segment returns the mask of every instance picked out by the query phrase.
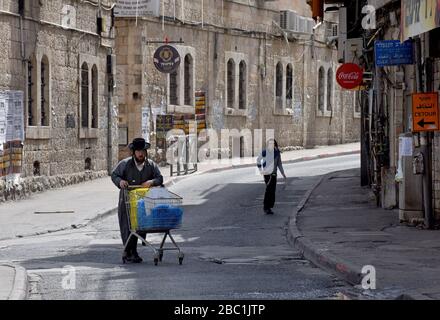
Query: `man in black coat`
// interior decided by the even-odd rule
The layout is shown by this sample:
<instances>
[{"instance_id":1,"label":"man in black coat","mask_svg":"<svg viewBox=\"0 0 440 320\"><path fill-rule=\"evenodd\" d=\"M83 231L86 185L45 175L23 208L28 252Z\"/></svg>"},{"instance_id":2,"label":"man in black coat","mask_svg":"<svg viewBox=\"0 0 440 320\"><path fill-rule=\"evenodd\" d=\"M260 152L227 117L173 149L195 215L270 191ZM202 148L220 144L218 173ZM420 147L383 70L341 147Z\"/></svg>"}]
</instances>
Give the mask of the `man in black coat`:
<instances>
[{"instance_id":1,"label":"man in black coat","mask_svg":"<svg viewBox=\"0 0 440 320\"><path fill-rule=\"evenodd\" d=\"M118 209L118 214L121 236L123 244L126 248L123 255L123 261L138 263L142 262L142 258L137 254L137 237L132 236L127 244L130 234L130 228L128 223L126 205L123 190L131 185L137 185L146 188L157 186L161 186L163 182L163 178L157 164L147 158L147 150L151 145L142 138L135 138L129 146L132 156L121 161L119 163L112 173L111 178L114 184L120 189Z\"/></svg>"}]
</instances>

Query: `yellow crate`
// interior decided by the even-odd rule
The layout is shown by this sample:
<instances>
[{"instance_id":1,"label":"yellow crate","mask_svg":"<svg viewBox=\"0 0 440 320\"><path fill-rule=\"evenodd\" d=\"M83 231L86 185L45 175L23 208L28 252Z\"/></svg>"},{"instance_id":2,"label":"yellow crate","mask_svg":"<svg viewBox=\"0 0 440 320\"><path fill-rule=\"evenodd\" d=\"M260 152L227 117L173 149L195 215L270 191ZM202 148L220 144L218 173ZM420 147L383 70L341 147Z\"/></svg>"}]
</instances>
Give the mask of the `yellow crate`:
<instances>
[{"instance_id":1,"label":"yellow crate","mask_svg":"<svg viewBox=\"0 0 440 320\"><path fill-rule=\"evenodd\" d=\"M138 189L132 190L128 192L128 195L130 207L130 217L131 229L136 230L138 226L137 213L137 204L139 200L146 196L150 189L148 188L140 188Z\"/></svg>"}]
</instances>

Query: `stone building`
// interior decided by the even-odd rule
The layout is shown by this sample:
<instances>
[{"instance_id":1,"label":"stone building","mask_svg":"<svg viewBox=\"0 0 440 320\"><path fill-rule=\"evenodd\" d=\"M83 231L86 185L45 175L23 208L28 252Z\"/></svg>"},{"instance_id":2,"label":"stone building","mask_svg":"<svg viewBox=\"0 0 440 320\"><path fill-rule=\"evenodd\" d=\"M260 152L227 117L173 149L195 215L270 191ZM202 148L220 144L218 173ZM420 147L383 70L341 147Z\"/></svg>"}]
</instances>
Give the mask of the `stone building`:
<instances>
[{"instance_id":1,"label":"stone building","mask_svg":"<svg viewBox=\"0 0 440 320\"><path fill-rule=\"evenodd\" d=\"M104 175L114 166L117 159L117 111L112 98L111 65L114 43L114 32L112 14L113 1L109 0L54 0L34 1L0 0L0 90L4 92L11 90L23 91L24 97L24 141L22 177L28 179L34 176L51 176L70 175L68 179L46 181L40 189L83 180L86 171L88 177Z\"/></svg>"},{"instance_id":2,"label":"stone building","mask_svg":"<svg viewBox=\"0 0 440 320\"><path fill-rule=\"evenodd\" d=\"M371 172L377 172L377 176L371 183L379 185L380 203L383 208L399 208L399 221L416 224L423 223L427 226L427 215L440 221L440 132L417 132L413 120L413 94L423 92L440 93L440 4L435 1L412 1L370 0L364 2L376 7L376 26L378 30L375 41L406 41L412 48L412 63L378 66L374 64L373 51L366 48L370 54L371 68L375 77L375 88L364 102L363 109L367 110L372 104L372 138L370 142L370 150L375 150L376 156L372 155L370 160ZM427 175L414 174L413 157L421 153L429 160L424 163ZM430 135L431 147L425 151L422 147L427 135ZM427 184L432 186L427 190L423 182L427 178ZM375 136L374 132L382 133ZM424 200L424 194L429 195ZM409 148L402 148L405 144ZM375 45L372 41L371 48Z\"/></svg>"},{"instance_id":3,"label":"stone building","mask_svg":"<svg viewBox=\"0 0 440 320\"><path fill-rule=\"evenodd\" d=\"M309 147L358 141L360 114L355 104L355 93L340 90L335 80L337 65L336 48L329 38L337 27L337 20L330 16L325 22L312 29L310 8L302 1L206 0L202 1L168 0L158 1L156 11L148 15L128 16L116 15L117 91L119 106L120 158L127 155L126 143L133 138L142 134L143 127L148 127L148 137L155 145L154 119L157 114L194 114L197 102L196 95L201 90L206 96L206 126L215 130L228 129L275 129L275 136L281 146L300 146ZM153 61L154 52L160 44L151 42L166 40L183 42L174 45L181 57L181 65L174 74L168 75L156 70ZM281 10L295 10L301 17L301 30L288 31L280 19ZM145 107L150 114L150 124L142 123L141 112Z\"/></svg>"}]
</instances>

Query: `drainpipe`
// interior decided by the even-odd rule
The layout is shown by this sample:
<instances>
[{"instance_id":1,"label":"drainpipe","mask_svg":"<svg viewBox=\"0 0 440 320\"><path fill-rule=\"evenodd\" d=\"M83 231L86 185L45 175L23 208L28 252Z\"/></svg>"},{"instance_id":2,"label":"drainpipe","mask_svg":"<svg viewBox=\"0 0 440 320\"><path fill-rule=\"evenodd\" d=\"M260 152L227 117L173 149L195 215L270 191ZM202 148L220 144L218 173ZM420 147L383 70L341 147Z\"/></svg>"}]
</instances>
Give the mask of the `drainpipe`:
<instances>
[{"instance_id":1,"label":"drainpipe","mask_svg":"<svg viewBox=\"0 0 440 320\"><path fill-rule=\"evenodd\" d=\"M107 167L108 173L111 174L113 167L113 141L112 137L113 121L113 92L115 77L115 71L114 73L115 68L114 64L116 63L115 55L112 53L113 49L110 49L107 58L107 109Z\"/></svg>"},{"instance_id":2,"label":"drainpipe","mask_svg":"<svg viewBox=\"0 0 440 320\"><path fill-rule=\"evenodd\" d=\"M23 71L24 79L24 88L23 92L26 92L28 87L27 83L28 79L27 70L27 60L25 56L24 38L23 33L23 15L20 15L19 19L20 29L20 51ZM27 176L27 174L25 170L23 170L25 167L24 162L25 158L25 154L24 147L23 145L22 173L22 175ZM28 104L26 103L26 99L24 99L23 104L23 109L24 115L27 115L26 111L24 111L28 109ZM27 126L24 124L28 122L28 117L24 117L23 125L25 129ZM25 140L25 137L22 139ZM24 141L23 142L24 145Z\"/></svg>"}]
</instances>

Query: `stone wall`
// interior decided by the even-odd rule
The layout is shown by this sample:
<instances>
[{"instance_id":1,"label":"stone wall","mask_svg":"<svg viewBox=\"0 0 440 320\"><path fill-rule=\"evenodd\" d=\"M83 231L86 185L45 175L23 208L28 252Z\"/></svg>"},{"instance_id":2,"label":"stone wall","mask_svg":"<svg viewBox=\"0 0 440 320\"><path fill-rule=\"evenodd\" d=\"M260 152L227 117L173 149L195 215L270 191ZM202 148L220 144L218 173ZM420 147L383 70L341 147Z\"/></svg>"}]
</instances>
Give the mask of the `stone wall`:
<instances>
[{"instance_id":1,"label":"stone wall","mask_svg":"<svg viewBox=\"0 0 440 320\"><path fill-rule=\"evenodd\" d=\"M333 114L317 115L317 75L318 65L322 62L331 67L335 75L337 67L335 48L326 46L324 42L315 42L312 49L310 36L287 42L273 22L280 16L274 2L266 8L250 6L243 2L229 1L222 1L205 1L203 16L203 26L200 4L196 2L185 2L184 14L181 13L180 1L177 3L174 17L173 1L165 1L165 15L172 18L164 21L153 17L138 19L137 26L134 19L116 18L116 51L118 62L117 68L120 126L128 126L128 141L140 135L141 131L140 113L143 106L160 107L169 112L178 112L180 108L170 108L168 104L168 77L155 69L152 59L157 44L147 44L146 41L173 40L183 39L184 44L175 46L193 49L195 57L195 90L203 90L207 93L208 127L218 130L225 128L234 129L275 129L275 135L281 146L311 146L359 141L360 129L360 119L354 115L353 104L353 93L339 90L337 83L333 82ZM247 111L226 109L226 64L228 56L239 56L246 60L248 79ZM284 70L289 62L293 67L294 86L292 110L275 110L275 67L278 62L283 62ZM120 147L120 159L127 155L125 147ZM154 143L154 135L149 138Z\"/></svg>"},{"instance_id":2,"label":"stone wall","mask_svg":"<svg viewBox=\"0 0 440 320\"><path fill-rule=\"evenodd\" d=\"M19 180L18 182L10 182L0 178L0 203L13 200L12 201L24 199L33 194L43 192L49 190L63 187L84 182L101 178L108 177L108 171L84 171L80 173L77 173L52 176L27 177Z\"/></svg>"},{"instance_id":3,"label":"stone wall","mask_svg":"<svg viewBox=\"0 0 440 320\"><path fill-rule=\"evenodd\" d=\"M25 112L25 129L23 178L33 176L34 161L40 162L40 175L55 176L67 174L85 174L85 159L90 157L93 171L100 172L114 166L117 160L117 113L107 89L107 56L112 50L114 42L110 26L110 6L112 1L102 0L102 16L105 20L104 32L99 37L97 30L98 0L83 2L67 0L26 1L25 13L22 19L23 38L21 34L17 0L2 0L0 4L0 9L7 13L0 13L0 90L22 90L25 94L24 108ZM28 89L27 80L27 62L35 56L39 60L44 54L48 59L50 71L49 90L49 127L29 126L27 122L28 109L27 104ZM88 62L89 70L96 64L98 72L98 125L96 129L87 130L85 138L80 138L80 68L83 61ZM63 19L63 8L66 4L72 6L76 13L76 19L72 18L71 22L76 24L67 29L62 27ZM21 40L23 40L23 52L21 48ZM110 141L108 138L110 129Z\"/></svg>"}]
</instances>

